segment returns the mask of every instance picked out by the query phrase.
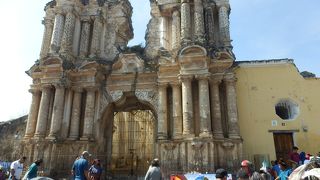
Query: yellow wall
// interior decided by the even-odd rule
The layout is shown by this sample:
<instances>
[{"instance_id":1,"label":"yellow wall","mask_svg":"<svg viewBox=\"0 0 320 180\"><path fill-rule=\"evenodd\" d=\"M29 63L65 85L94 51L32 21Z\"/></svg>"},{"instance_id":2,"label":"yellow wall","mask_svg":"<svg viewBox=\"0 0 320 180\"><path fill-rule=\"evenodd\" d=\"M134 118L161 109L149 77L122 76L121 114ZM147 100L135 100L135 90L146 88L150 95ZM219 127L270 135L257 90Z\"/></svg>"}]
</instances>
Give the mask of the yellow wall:
<instances>
[{"instance_id":1,"label":"yellow wall","mask_svg":"<svg viewBox=\"0 0 320 180\"><path fill-rule=\"evenodd\" d=\"M271 159L276 159L274 144L273 133L268 130L300 130L294 134L294 144L298 146L300 150L313 154L320 151L320 79L312 78L305 79L301 76L293 63L289 61L284 60L274 62L270 61L254 63L240 63L238 68L235 70L237 78L237 100L239 119L240 131L244 142L243 146L244 154L252 158L254 154L269 154ZM287 121L282 120L275 112L275 106L280 99L285 99L289 98L299 105L300 113L296 119ZM302 129L303 124L309 128L305 133ZM277 126L272 126L272 120L277 120ZM281 126L284 121L286 126Z\"/></svg>"}]
</instances>

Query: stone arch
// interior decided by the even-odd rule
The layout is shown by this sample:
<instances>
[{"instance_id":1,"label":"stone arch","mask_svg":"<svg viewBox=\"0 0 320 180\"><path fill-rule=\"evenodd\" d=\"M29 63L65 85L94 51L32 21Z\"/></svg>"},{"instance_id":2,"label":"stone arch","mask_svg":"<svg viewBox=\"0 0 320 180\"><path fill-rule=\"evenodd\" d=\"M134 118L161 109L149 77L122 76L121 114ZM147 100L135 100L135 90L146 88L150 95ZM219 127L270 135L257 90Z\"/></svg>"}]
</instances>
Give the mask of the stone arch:
<instances>
[{"instance_id":1,"label":"stone arch","mask_svg":"<svg viewBox=\"0 0 320 180\"><path fill-rule=\"evenodd\" d=\"M114 130L114 122L115 112L130 112L134 110L150 110L153 115L155 120L153 130L154 138L153 136L154 141L154 145L153 149L155 149L156 136L157 130L157 98L156 93L151 90L145 90L141 89L134 92L129 92L117 91L110 93L112 97L112 101L109 102L105 107L101 115L101 119L97 126L98 128L96 136L97 142L101 147L99 154L105 154L107 162L107 169L110 169L112 152L112 141ZM153 153L155 154L155 150Z\"/></svg>"}]
</instances>

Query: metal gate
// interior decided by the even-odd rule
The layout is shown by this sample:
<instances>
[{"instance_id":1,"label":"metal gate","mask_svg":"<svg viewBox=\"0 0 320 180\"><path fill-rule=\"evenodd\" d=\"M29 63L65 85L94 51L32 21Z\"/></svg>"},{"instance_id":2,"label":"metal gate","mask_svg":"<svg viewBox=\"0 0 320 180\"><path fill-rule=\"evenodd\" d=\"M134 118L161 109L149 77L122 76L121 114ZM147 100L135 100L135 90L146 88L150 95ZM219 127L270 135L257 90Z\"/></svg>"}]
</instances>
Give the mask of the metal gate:
<instances>
[{"instance_id":1,"label":"metal gate","mask_svg":"<svg viewBox=\"0 0 320 180\"><path fill-rule=\"evenodd\" d=\"M123 179L120 177L136 177L143 176L147 171L149 166L149 162L154 158L154 134L155 120L154 116L152 112L147 110L136 110L138 111L124 112L115 112L114 117L113 137L112 142L112 149L111 172L112 176L116 179Z\"/></svg>"}]
</instances>

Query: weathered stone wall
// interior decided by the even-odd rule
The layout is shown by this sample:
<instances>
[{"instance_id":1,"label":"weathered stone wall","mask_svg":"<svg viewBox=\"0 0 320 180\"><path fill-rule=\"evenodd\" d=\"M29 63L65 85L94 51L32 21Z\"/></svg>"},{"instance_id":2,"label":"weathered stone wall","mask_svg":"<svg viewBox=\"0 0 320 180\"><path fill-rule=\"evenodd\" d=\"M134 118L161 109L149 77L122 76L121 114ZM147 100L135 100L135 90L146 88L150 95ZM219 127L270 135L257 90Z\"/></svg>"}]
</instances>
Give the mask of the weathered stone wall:
<instances>
[{"instance_id":1,"label":"weathered stone wall","mask_svg":"<svg viewBox=\"0 0 320 180\"><path fill-rule=\"evenodd\" d=\"M20 146L22 138L24 137L27 119L27 115L16 119L5 122L0 122L0 160L7 161L11 161L16 160L19 156L21 152Z\"/></svg>"}]
</instances>

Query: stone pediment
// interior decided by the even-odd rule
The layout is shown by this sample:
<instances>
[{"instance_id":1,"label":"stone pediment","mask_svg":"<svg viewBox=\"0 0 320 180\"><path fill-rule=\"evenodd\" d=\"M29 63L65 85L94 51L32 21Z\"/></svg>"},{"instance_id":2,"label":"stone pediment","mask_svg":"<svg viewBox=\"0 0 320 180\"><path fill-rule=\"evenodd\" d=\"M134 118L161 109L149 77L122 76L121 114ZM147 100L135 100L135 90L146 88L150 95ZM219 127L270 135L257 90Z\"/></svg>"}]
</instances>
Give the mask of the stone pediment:
<instances>
[{"instance_id":1,"label":"stone pediment","mask_svg":"<svg viewBox=\"0 0 320 180\"><path fill-rule=\"evenodd\" d=\"M85 70L92 69L97 69L99 65L97 62L91 61L93 62L87 62L82 65L82 67L81 65L79 69Z\"/></svg>"},{"instance_id":2,"label":"stone pediment","mask_svg":"<svg viewBox=\"0 0 320 180\"><path fill-rule=\"evenodd\" d=\"M179 54L179 61L181 68L181 73L200 72L208 72L209 62L207 57L207 53L206 49L200 46L196 45L192 46L189 46L181 50L181 51Z\"/></svg>"},{"instance_id":3,"label":"stone pediment","mask_svg":"<svg viewBox=\"0 0 320 180\"><path fill-rule=\"evenodd\" d=\"M50 57L46 59L43 61L42 60L41 66L45 66L56 65L61 65L63 64L63 60L59 57L55 56L51 57Z\"/></svg>"},{"instance_id":4,"label":"stone pediment","mask_svg":"<svg viewBox=\"0 0 320 180\"><path fill-rule=\"evenodd\" d=\"M118 60L113 64L112 69L113 73L129 73L142 72L144 68L144 61L139 57L135 54L134 53L130 54L120 54Z\"/></svg>"},{"instance_id":5,"label":"stone pediment","mask_svg":"<svg viewBox=\"0 0 320 180\"><path fill-rule=\"evenodd\" d=\"M180 58L182 57L199 56L205 56L203 57L207 56L207 52L206 49L200 46L196 45L192 46L188 46L182 49L179 54Z\"/></svg>"}]
</instances>

